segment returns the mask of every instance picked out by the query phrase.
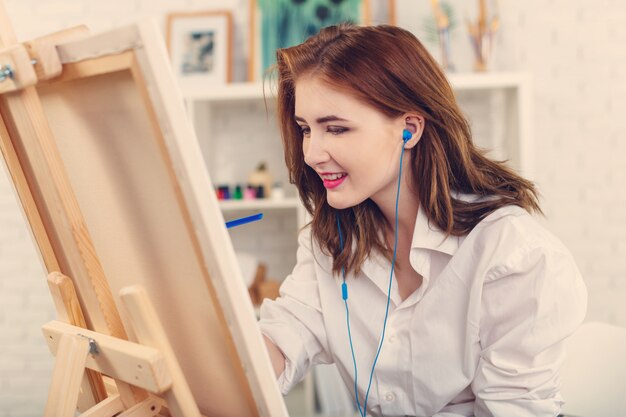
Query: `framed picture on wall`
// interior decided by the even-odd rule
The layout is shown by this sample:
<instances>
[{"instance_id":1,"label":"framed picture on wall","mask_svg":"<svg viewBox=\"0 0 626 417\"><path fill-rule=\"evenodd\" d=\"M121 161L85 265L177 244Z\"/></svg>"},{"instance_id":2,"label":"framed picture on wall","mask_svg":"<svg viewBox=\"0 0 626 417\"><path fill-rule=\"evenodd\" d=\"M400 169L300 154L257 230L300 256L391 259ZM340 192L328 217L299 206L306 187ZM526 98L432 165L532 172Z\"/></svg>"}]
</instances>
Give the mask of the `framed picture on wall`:
<instances>
[{"instance_id":1,"label":"framed picture on wall","mask_svg":"<svg viewBox=\"0 0 626 417\"><path fill-rule=\"evenodd\" d=\"M343 22L351 22L357 24L380 24L384 23L393 24L395 20L395 0L250 0L250 11L248 81L261 81L268 70L275 62L276 49L292 46L302 42L322 28Z\"/></svg>"},{"instance_id":2,"label":"framed picture on wall","mask_svg":"<svg viewBox=\"0 0 626 417\"><path fill-rule=\"evenodd\" d=\"M166 28L166 41L172 65L182 89L192 88L205 83L227 83L232 81L232 50L233 26L231 13L227 11L201 11L197 12L189 12L171 13L167 15Z\"/></svg>"}]
</instances>

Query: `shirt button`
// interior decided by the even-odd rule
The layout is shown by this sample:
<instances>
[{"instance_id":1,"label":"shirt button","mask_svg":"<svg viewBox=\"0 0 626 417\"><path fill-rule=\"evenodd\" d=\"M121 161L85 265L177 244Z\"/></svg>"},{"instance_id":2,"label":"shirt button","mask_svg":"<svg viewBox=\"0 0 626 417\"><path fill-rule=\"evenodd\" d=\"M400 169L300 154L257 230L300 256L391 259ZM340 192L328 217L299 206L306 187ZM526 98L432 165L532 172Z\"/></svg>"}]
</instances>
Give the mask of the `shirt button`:
<instances>
[{"instance_id":1,"label":"shirt button","mask_svg":"<svg viewBox=\"0 0 626 417\"><path fill-rule=\"evenodd\" d=\"M391 335L388 340L388 342L393 344L394 343L396 339L395 335Z\"/></svg>"},{"instance_id":2,"label":"shirt button","mask_svg":"<svg viewBox=\"0 0 626 417\"><path fill-rule=\"evenodd\" d=\"M391 402L395 400L395 394L391 392L388 392L385 396L385 400L389 402Z\"/></svg>"}]
</instances>

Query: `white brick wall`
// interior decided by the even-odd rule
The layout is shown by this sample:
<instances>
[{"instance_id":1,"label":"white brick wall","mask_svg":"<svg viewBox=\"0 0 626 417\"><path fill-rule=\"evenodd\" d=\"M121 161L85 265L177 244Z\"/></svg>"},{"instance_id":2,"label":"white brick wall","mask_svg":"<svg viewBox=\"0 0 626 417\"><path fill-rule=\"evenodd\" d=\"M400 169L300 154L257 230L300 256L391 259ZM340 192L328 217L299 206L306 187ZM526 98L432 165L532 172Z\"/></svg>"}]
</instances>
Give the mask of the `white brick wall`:
<instances>
[{"instance_id":1,"label":"white brick wall","mask_svg":"<svg viewBox=\"0 0 626 417\"><path fill-rule=\"evenodd\" d=\"M0 177L0 416L34 416L41 415L52 368L51 356L40 332L41 324L54 318L54 312L51 298L48 292L44 272L33 244L24 217L18 207L13 190L3 169Z\"/></svg>"},{"instance_id":2,"label":"white brick wall","mask_svg":"<svg viewBox=\"0 0 626 417\"><path fill-rule=\"evenodd\" d=\"M626 107L626 52L623 47L626 37L626 1L579 2L559 1L535 3L506 1L507 12L503 27L516 25L516 31L504 32L502 41L522 44L527 34L532 34L533 43L517 48L509 48L500 56L508 68L522 67L533 72L535 79L535 166L540 167L537 171L537 179L544 197L544 205L550 227L570 247L580 266L590 291L588 319L600 320L626 326L626 310L623 303L626 286L626 192L624 156L626 152L626 120L621 114ZM549 17L559 15L558 25Z\"/></svg>"},{"instance_id":3,"label":"white brick wall","mask_svg":"<svg viewBox=\"0 0 626 417\"><path fill-rule=\"evenodd\" d=\"M626 48L626 0L575 1L567 0L500 0L501 28L497 44L495 69L528 71L532 74L534 90L533 105L534 151L536 179L542 192L547 225L564 241L574 254L589 288L589 318L626 326L626 240L626 137ZM53 363L38 329L44 322L55 317L43 271L6 175L0 173L0 416L41 416ZM105 2L90 0L5 0L19 39L25 40L68 26L85 23L95 32L150 15L161 19L170 10L238 7L236 22L238 29L235 43L240 52L243 48L246 0L110 0ZM457 68L470 69L462 19L466 10L459 7L456 11L459 27L453 37ZM245 236L233 233L235 243L243 247L265 247L267 254L276 253L273 244L285 245L289 242L269 242L261 238L250 242ZM269 218L262 227L276 226L290 231L292 220ZM236 57L237 79L242 79L245 72L244 53ZM423 17L404 13L406 27L419 23ZM277 270L275 276L283 275L285 270Z\"/></svg>"}]
</instances>

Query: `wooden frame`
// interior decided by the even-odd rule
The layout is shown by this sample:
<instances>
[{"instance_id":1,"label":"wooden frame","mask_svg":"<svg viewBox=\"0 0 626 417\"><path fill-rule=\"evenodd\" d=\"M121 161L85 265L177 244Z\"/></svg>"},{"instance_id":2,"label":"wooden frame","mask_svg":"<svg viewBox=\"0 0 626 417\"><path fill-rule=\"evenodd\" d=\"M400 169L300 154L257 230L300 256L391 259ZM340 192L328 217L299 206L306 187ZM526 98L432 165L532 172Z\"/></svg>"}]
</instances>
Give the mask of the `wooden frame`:
<instances>
[{"instance_id":1,"label":"wooden frame","mask_svg":"<svg viewBox=\"0 0 626 417\"><path fill-rule=\"evenodd\" d=\"M167 46L174 71L180 82L188 84L197 83L223 83L232 82L233 76L233 18L230 11L198 11L196 12L181 12L169 13L166 18L166 40Z\"/></svg>"},{"instance_id":2,"label":"wooden frame","mask_svg":"<svg viewBox=\"0 0 626 417\"><path fill-rule=\"evenodd\" d=\"M46 416L72 415L75 405L87 416L155 416L163 406L171 416L197 417L201 414L231 416L287 416L285 407L255 317L194 132L191 128L156 23L148 21L99 35L77 37L75 31L67 31L33 43L30 49L16 42L4 8L0 2L0 60L8 48L26 51L39 77L35 81L16 72L10 93L0 94L0 148L43 264L50 275L51 290L60 320L43 328L57 355ZM140 365L147 375L127 374L122 364L106 369L96 359L91 346L97 346L105 362ZM48 45L48 56L36 45Z\"/></svg>"}]
</instances>

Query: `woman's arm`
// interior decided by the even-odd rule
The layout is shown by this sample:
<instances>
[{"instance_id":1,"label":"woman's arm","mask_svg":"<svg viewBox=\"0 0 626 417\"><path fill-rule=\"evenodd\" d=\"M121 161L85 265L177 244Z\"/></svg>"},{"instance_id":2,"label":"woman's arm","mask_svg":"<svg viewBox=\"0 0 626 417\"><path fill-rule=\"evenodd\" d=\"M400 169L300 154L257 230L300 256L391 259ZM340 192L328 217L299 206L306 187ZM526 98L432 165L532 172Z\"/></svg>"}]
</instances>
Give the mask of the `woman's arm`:
<instances>
[{"instance_id":1,"label":"woman's arm","mask_svg":"<svg viewBox=\"0 0 626 417\"><path fill-rule=\"evenodd\" d=\"M329 351L318 285L318 278L311 244L310 227L300 232L296 264L292 272L281 284L279 297L274 300L265 299L260 309L259 329L266 338L267 349L271 358L281 392L285 394L306 375L311 366L320 363L332 363L332 358Z\"/></svg>"},{"instance_id":2,"label":"woman's arm","mask_svg":"<svg viewBox=\"0 0 626 417\"><path fill-rule=\"evenodd\" d=\"M275 372L277 378L283 373L285 366L285 358L280 350L268 337L264 335L263 337Z\"/></svg>"},{"instance_id":3,"label":"woman's arm","mask_svg":"<svg viewBox=\"0 0 626 417\"><path fill-rule=\"evenodd\" d=\"M559 372L565 353L564 341L582 323L586 310L586 288L570 254L558 249L528 245L513 253L504 264L495 269L486 278L482 294L482 313L480 319L480 341L482 350L472 387L476 397L474 416L554 416L559 414L563 401L560 394Z\"/></svg>"}]
</instances>

